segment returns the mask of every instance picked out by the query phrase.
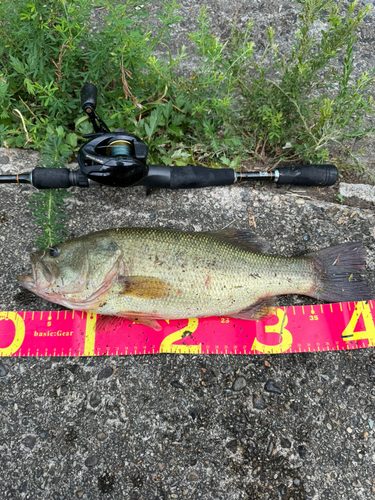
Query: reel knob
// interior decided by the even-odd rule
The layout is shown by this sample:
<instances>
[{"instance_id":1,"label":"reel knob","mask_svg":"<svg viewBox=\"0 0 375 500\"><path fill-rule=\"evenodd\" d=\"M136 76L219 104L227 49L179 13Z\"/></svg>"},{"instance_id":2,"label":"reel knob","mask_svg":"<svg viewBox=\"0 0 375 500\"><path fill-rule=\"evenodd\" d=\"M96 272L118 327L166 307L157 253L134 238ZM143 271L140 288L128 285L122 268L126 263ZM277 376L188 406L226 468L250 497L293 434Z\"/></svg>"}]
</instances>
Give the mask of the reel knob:
<instances>
[{"instance_id":1,"label":"reel knob","mask_svg":"<svg viewBox=\"0 0 375 500\"><path fill-rule=\"evenodd\" d=\"M97 89L94 85L90 83L86 83L83 87L81 91L81 106L84 111L88 114L90 114L94 112L96 108L97 102Z\"/></svg>"}]
</instances>

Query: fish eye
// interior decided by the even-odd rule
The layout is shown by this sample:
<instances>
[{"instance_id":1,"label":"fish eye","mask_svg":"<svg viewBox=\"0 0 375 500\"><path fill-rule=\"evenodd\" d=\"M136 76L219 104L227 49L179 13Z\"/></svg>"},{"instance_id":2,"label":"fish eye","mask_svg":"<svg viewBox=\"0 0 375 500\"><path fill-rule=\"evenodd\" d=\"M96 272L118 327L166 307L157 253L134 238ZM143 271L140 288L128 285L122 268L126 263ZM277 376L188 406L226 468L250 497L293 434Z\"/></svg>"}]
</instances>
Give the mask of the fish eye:
<instances>
[{"instance_id":1,"label":"fish eye","mask_svg":"<svg viewBox=\"0 0 375 500\"><path fill-rule=\"evenodd\" d=\"M50 249L49 254L52 257L56 257L60 254L61 250L61 248L59 247L55 247Z\"/></svg>"}]
</instances>

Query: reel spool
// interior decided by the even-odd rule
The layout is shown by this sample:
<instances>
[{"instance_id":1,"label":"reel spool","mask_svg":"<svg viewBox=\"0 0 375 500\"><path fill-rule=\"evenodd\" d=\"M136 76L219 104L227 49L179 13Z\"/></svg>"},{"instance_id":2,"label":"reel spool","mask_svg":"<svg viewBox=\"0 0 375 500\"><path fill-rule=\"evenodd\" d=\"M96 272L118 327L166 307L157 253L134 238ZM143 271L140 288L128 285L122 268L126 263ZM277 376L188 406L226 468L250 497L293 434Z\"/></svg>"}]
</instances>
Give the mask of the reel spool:
<instances>
[{"instance_id":1,"label":"reel spool","mask_svg":"<svg viewBox=\"0 0 375 500\"><path fill-rule=\"evenodd\" d=\"M107 156L113 157L122 156L132 156L131 146L132 146L130 142L129 141L121 140L116 140L112 142L111 142L107 148L106 147L106 152Z\"/></svg>"}]
</instances>

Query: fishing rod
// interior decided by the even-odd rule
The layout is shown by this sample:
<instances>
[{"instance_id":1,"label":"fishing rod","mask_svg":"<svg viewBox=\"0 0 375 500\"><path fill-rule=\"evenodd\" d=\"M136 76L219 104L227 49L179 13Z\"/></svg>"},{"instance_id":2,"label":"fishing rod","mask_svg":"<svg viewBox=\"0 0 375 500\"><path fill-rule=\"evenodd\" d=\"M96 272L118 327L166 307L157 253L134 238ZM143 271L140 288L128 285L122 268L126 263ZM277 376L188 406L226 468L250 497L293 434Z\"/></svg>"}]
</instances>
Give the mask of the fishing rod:
<instances>
[{"instance_id":1,"label":"fishing rod","mask_svg":"<svg viewBox=\"0 0 375 500\"><path fill-rule=\"evenodd\" d=\"M38 167L29 173L13 175L0 175L0 183L30 184L39 189L67 188L74 186L85 188L98 184L117 187L145 186L149 188L185 189L229 185L242 181L268 180L279 185L286 184L305 186L331 186L338 180L338 171L334 165L306 165L290 167L281 167L271 172L254 171L250 172L237 172L231 168L219 169L197 166L167 166L147 164L148 147L140 138L121 129L115 129L112 133L96 112L97 96L97 88L92 83L86 83L81 90L81 105L93 126L94 133L83 135L83 138L91 140L80 148L77 158L79 170L70 170L66 168L48 168Z\"/></svg>"}]
</instances>

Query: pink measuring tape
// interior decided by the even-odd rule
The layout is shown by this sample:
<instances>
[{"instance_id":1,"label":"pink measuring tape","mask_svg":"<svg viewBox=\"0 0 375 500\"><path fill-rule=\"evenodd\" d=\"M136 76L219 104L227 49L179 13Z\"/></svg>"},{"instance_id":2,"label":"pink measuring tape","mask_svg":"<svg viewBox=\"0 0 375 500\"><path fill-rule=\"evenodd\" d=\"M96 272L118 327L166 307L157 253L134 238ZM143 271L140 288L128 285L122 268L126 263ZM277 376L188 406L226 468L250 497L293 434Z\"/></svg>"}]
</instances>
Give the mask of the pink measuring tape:
<instances>
[{"instance_id":1,"label":"pink measuring tape","mask_svg":"<svg viewBox=\"0 0 375 500\"><path fill-rule=\"evenodd\" d=\"M342 350L372 347L375 343L375 311L373 301L305 306L296 306L273 308L273 315L264 320L248 321L222 317L164 321L160 321L163 330L157 332L151 328L124 320L118 326L104 330L97 325L98 315L74 311L12 312L0 312L0 356L98 356L154 354L159 353L208 354L271 354Z\"/></svg>"}]
</instances>

